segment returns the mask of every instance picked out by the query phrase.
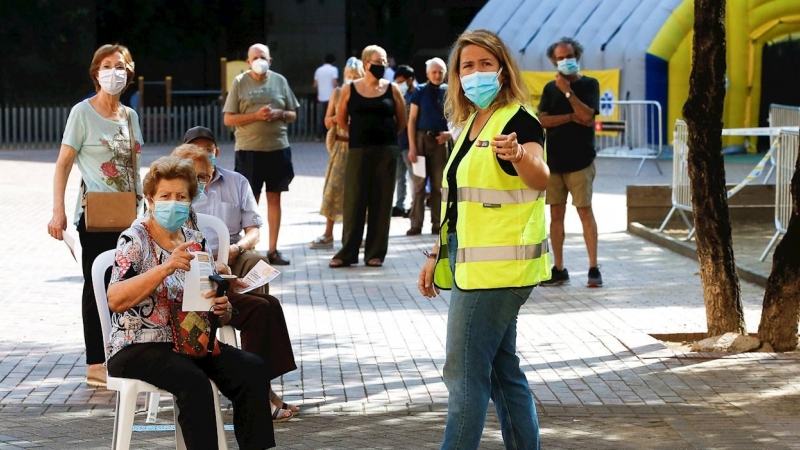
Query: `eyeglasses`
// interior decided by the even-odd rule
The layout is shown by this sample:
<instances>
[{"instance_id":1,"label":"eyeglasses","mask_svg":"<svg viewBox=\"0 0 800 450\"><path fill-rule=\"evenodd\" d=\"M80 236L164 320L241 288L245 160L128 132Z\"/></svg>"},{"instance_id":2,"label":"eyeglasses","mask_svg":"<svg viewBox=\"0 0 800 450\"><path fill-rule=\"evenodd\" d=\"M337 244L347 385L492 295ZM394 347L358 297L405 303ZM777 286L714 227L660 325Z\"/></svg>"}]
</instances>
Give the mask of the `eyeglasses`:
<instances>
[{"instance_id":1,"label":"eyeglasses","mask_svg":"<svg viewBox=\"0 0 800 450\"><path fill-rule=\"evenodd\" d=\"M215 153L217 147L215 146L210 146L206 147L200 147L208 153Z\"/></svg>"},{"instance_id":2,"label":"eyeglasses","mask_svg":"<svg viewBox=\"0 0 800 450\"><path fill-rule=\"evenodd\" d=\"M211 180L211 176L210 175L202 174L198 174L197 177L197 181L201 183L207 183Z\"/></svg>"}]
</instances>

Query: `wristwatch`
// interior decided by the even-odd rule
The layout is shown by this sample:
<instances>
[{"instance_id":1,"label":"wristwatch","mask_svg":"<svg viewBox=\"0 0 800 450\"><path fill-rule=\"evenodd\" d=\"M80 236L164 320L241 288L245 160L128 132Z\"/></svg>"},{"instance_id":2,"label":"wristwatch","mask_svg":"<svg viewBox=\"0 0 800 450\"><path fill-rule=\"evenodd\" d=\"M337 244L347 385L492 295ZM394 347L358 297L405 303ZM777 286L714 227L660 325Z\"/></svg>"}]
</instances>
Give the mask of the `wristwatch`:
<instances>
[{"instance_id":1,"label":"wristwatch","mask_svg":"<svg viewBox=\"0 0 800 450\"><path fill-rule=\"evenodd\" d=\"M570 99L570 98L572 95L572 93L570 92L566 92L565 95L566 98L569 99Z\"/></svg>"}]
</instances>

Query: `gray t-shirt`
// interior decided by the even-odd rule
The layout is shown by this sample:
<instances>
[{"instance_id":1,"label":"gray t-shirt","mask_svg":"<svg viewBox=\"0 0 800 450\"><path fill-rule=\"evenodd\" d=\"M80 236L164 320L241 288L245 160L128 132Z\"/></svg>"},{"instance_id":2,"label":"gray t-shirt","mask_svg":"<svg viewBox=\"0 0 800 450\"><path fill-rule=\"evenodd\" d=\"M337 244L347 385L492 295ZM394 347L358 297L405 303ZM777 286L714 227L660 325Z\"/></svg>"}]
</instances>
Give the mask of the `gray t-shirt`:
<instances>
[{"instance_id":1,"label":"gray t-shirt","mask_svg":"<svg viewBox=\"0 0 800 450\"><path fill-rule=\"evenodd\" d=\"M231 84L223 110L224 113L243 114L252 113L264 106L269 104L274 109L294 111L300 106L285 77L277 73L269 71L265 80L261 81L254 79L248 70L236 77ZM279 120L259 121L235 128L235 150L268 151L277 151L289 147L286 122Z\"/></svg>"},{"instance_id":2,"label":"gray t-shirt","mask_svg":"<svg viewBox=\"0 0 800 450\"><path fill-rule=\"evenodd\" d=\"M102 116L93 108L87 99L77 104L73 107L67 120L62 143L75 149L78 153L76 161L88 192L121 192L130 191L136 176L137 193L141 199L142 187L139 176L141 149L143 141L137 113L132 109L125 106L127 113L131 115L134 130L135 144L137 155L135 172L131 170L131 162L130 133L127 120L113 121ZM76 203L74 221L76 227L83 210L80 195Z\"/></svg>"}]
</instances>

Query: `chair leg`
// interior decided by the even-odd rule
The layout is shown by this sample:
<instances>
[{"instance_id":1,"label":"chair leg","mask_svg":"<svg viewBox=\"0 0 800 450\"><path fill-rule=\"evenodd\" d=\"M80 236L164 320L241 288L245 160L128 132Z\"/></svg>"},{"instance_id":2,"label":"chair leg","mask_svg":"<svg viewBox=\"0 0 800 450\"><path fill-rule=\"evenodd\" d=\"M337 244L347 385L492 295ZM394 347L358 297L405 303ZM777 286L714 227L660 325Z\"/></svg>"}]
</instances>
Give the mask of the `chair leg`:
<instances>
[{"instance_id":1,"label":"chair leg","mask_svg":"<svg viewBox=\"0 0 800 450\"><path fill-rule=\"evenodd\" d=\"M120 411L120 405L121 401L119 391L116 394L116 404L114 422L112 433L112 449L117 449L118 428Z\"/></svg>"},{"instance_id":2,"label":"chair leg","mask_svg":"<svg viewBox=\"0 0 800 450\"><path fill-rule=\"evenodd\" d=\"M124 389L118 393L118 406L115 421L114 441L116 450L128 450L130 447L136 404L138 393L133 389Z\"/></svg>"},{"instance_id":3,"label":"chair leg","mask_svg":"<svg viewBox=\"0 0 800 450\"><path fill-rule=\"evenodd\" d=\"M228 450L227 442L225 434L224 425L219 397L219 392L216 386L213 381L210 381L212 385L212 390L213 394L217 428L218 440L218 450Z\"/></svg>"},{"instance_id":4,"label":"chair leg","mask_svg":"<svg viewBox=\"0 0 800 450\"><path fill-rule=\"evenodd\" d=\"M160 397L160 392L151 392L146 394L147 402L147 414L146 423L156 423L159 405Z\"/></svg>"},{"instance_id":5,"label":"chair leg","mask_svg":"<svg viewBox=\"0 0 800 450\"><path fill-rule=\"evenodd\" d=\"M178 419L180 411L178 406L177 399L174 395L173 398L173 404L175 432L176 449L179 450L187 450L187 449L182 432L182 428L181 427Z\"/></svg>"}]
</instances>

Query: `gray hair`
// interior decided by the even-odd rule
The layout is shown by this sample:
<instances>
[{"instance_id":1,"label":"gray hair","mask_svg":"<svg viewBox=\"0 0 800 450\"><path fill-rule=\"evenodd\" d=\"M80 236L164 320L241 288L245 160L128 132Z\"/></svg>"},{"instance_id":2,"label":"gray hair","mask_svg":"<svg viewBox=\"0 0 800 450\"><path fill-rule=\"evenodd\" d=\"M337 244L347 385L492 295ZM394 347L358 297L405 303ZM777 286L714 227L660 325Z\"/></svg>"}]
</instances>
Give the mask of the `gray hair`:
<instances>
[{"instance_id":1,"label":"gray hair","mask_svg":"<svg viewBox=\"0 0 800 450\"><path fill-rule=\"evenodd\" d=\"M446 64L442 59L438 57L434 57L426 61L426 71L430 70L433 65L437 65L441 67L445 73L447 72L447 68Z\"/></svg>"},{"instance_id":2,"label":"gray hair","mask_svg":"<svg viewBox=\"0 0 800 450\"><path fill-rule=\"evenodd\" d=\"M555 48L561 45L571 45L574 51L576 59L580 60L584 50L583 46L576 40L569 37L562 37L556 42L550 45L547 50L547 57L552 60L555 56L554 55Z\"/></svg>"}]
</instances>

